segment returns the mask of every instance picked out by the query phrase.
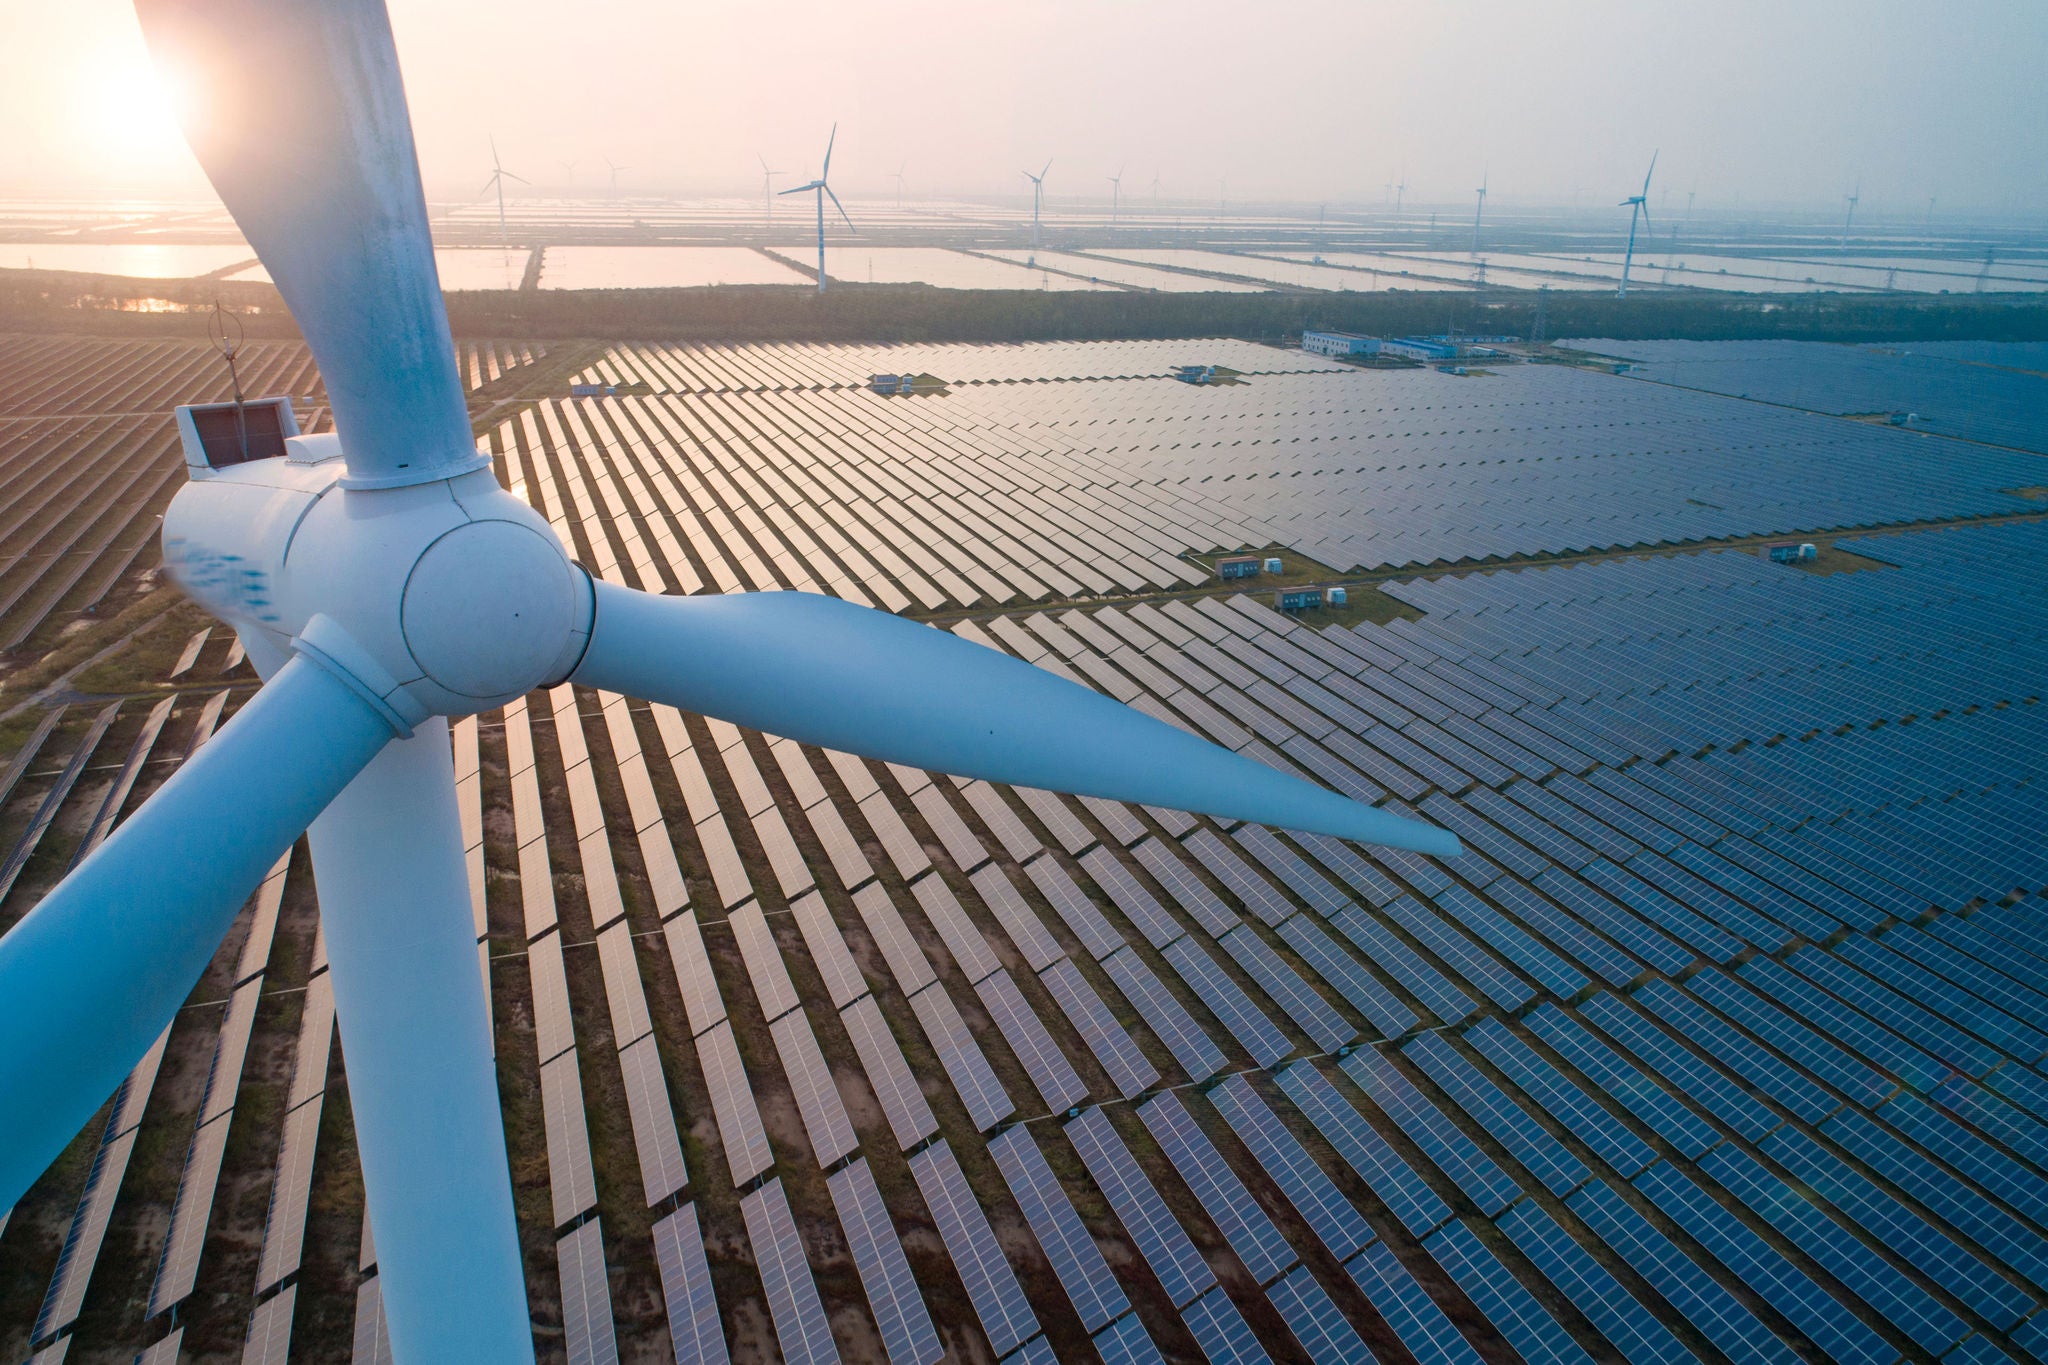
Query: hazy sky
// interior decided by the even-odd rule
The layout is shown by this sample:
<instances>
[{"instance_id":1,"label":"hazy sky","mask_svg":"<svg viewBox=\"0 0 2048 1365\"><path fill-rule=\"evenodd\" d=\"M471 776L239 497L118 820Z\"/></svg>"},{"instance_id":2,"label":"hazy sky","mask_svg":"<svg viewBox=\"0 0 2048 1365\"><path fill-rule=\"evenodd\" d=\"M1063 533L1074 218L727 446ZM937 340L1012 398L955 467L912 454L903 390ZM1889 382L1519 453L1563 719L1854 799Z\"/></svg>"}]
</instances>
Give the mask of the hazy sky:
<instances>
[{"instance_id":1,"label":"hazy sky","mask_svg":"<svg viewBox=\"0 0 2048 1365\"><path fill-rule=\"evenodd\" d=\"M684 0L390 0L431 196L467 199L486 179L492 133L509 168L544 186L601 187L605 155L624 165L623 188L696 193L758 191L757 150L780 170L812 172L833 119L841 125L833 179L844 197L893 195L889 176L904 165L911 194L1021 194L1020 167L1054 158L1049 199L1107 196L1106 175L1126 164L1125 194L1214 201L1225 177L1230 198L1380 203L1386 182L1406 172L1409 202L1467 202L1485 173L1492 204L1615 200L1633 191L1653 150L1674 206L1696 189L1701 210L1770 204L1834 205L1861 181L1864 215L1921 215L1931 194L1958 211L2048 216L2048 4L2040 0L1766 0L1244 4L1208 0L919 4L689 3ZM194 189L200 182L183 146L158 127L135 21L125 0L0 0L0 194Z\"/></svg>"}]
</instances>

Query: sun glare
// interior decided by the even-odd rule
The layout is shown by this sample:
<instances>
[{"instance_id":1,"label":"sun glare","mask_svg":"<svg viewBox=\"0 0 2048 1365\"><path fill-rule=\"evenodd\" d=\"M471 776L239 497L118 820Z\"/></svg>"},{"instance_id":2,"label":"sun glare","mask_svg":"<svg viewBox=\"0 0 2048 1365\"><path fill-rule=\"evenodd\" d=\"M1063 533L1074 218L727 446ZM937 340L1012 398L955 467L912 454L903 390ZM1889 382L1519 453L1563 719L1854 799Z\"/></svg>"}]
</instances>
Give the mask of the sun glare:
<instances>
[{"instance_id":1,"label":"sun glare","mask_svg":"<svg viewBox=\"0 0 2048 1365\"><path fill-rule=\"evenodd\" d=\"M94 72L95 79L83 84L85 104L83 126L89 128L104 157L128 169L153 169L163 167L187 154L178 120L185 94L175 77L159 71L138 43L107 53Z\"/></svg>"}]
</instances>

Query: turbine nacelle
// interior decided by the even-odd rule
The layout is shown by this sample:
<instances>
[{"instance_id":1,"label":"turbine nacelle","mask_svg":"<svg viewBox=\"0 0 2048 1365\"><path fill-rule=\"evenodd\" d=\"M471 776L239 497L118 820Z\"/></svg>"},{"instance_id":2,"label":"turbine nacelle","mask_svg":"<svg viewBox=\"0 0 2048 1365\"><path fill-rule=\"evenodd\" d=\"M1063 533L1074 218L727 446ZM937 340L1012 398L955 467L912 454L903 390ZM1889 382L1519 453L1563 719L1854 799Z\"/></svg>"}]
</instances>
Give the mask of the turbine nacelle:
<instances>
[{"instance_id":1,"label":"turbine nacelle","mask_svg":"<svg viewBox=\"0 0 2048 1365\"><path fill-rule=\"evenodd\" d=\"M292 652L310 655L371 699L402 734L432 715L460 716L495 707L570 674L588 641L592 608L589 581L540 514L499 486L489 469L405 488L370 490L343 487L338 441L294 437L287 455L208 472L179 491L165 515L163 541L167 569L188 595L240 632L258 663L280 664Z\"/></svg>"}]
</instances>

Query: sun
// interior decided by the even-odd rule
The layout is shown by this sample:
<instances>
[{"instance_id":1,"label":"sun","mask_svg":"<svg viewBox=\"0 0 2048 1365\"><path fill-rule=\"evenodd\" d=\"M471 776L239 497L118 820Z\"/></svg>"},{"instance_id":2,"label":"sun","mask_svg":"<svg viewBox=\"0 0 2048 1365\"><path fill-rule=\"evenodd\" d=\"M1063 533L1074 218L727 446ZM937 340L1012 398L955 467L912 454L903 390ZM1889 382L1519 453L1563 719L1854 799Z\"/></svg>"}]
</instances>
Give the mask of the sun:
<instances>
[{"instance_id":1,"label":"sun","mask_svg":"<svg viewBox=\"0 0 2048 1365\"><path fill-rule=\"evenodd\" d=\"M136 36L123 35L128 40L108 43L100 58L90 66L91 78L80 83L80 123L109 169L140 171L169 169L190 158L178 121L187 94L175 76L158 70Z\"/></svg>"}]
</instances>

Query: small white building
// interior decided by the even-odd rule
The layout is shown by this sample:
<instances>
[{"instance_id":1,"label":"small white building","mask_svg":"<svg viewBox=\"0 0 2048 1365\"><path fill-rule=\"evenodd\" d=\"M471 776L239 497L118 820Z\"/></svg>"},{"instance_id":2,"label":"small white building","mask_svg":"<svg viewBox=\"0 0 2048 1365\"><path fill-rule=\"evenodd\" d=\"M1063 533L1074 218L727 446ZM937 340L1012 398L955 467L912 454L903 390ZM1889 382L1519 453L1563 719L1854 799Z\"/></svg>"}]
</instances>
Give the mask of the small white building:
<instances>
[{"instance_id":1,"label":"small white building","mask_svg":"<svg viewBox=\"0 0 2048 1365\"><path fill-rule=\"evenodd\" d=\"M1346 357L1377 354L1383 345L1380 339L1346 332L1332 331L1304 331L1301 346L1304 351L1327 356Z\"/></svg>"}]
</instances>

